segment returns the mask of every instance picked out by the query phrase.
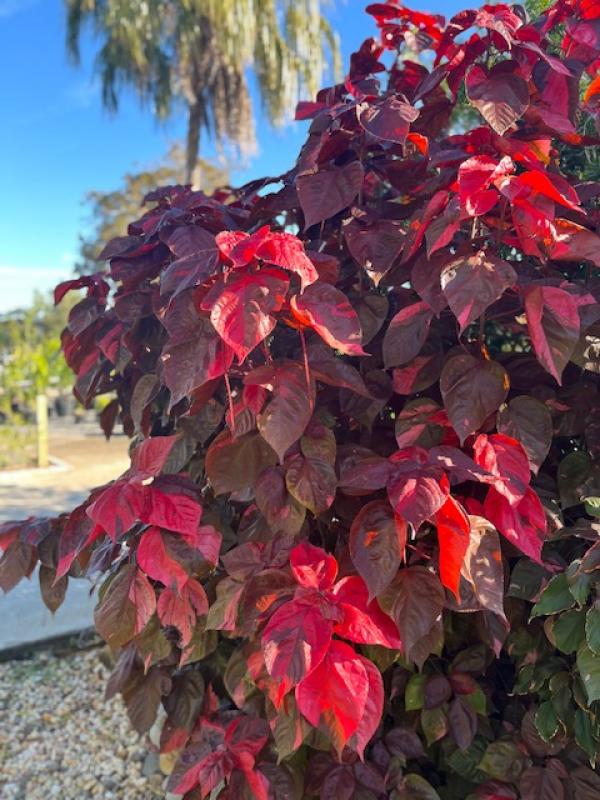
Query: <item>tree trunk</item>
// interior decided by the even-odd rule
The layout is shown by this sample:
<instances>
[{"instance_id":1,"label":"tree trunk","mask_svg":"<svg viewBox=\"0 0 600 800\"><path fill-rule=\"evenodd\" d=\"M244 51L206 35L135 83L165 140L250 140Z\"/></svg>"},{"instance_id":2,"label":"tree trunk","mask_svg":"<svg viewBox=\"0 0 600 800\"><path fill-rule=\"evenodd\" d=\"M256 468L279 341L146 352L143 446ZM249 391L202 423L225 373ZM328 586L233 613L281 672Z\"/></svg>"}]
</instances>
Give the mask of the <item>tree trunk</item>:
<instances>
[{"instance_id":1,"label":"tree trunk","mask_svg":"<svg viewBox=\"0 0 600 800\"><path fill-rule=\"evenodd\" d=\"M202 118L202 106L198 103L190 105L189 112L186 148L185 183L193 183L194 179L194 172L197 164L200 142L200 134Z\"/></svg>"}]
</instances>

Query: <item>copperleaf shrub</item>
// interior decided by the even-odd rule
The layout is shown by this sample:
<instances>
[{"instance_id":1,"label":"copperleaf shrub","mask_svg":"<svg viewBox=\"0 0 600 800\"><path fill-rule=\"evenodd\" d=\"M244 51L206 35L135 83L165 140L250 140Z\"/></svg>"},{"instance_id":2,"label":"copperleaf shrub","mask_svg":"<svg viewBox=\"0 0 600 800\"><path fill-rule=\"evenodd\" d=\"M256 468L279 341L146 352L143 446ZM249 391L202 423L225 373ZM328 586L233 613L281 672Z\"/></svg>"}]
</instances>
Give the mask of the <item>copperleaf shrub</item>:
<instances>
[{"instance_id":1,"label":"copperleaf shrub","mask_svg":"<svg viewBox=\"0 0 600 800\"><path fill-rule=\"evenodd\" d=\"M178 185L150 193L145 214L105 248L106 270L59 285L57 303L69 290L86 290L63 333L63 351L76 376L74 394L87 406L100 394L113 395L100 420L107 437L118 422L132 439L130 468L67 515L1 526L0 584L6 592L39 564L42 594L50 609L59 606L69 580L87 574L99 583L96 627L118 657L107 693L121 693L137 731L160 728L160 748L176 762L167 789L190 800L201 798L338 798L411 800L594 799L600 792L596 761L600 743L599 436L599 184L568 169L569 155L598 147L600 6L592 0L560 0L531 21L521 7L499 4L461 12L449 21L389 2L367 6L381 33L353 54L346 80L298 107L298 118L312 120L307 140L290 172L209 196ZM463 100L479 116L475 128L458 133Z\"/></svg>"}]
</instances>

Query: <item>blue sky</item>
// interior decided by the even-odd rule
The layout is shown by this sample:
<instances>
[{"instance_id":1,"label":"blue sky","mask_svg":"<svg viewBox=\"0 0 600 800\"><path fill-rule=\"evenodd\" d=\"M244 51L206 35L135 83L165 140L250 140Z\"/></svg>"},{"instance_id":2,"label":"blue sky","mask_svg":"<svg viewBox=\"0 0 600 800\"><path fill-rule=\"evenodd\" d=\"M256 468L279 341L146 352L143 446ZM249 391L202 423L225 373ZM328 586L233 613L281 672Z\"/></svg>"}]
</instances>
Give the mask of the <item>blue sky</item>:
<instances>
[{"instance_id":1,"label":"blue sky","mask_svg":"<svg viewBox=\"0 0 600 800\"><path fill-rule=\"evenodd\" d=\"M141 109L133 93L123 96L118 115L109 115L102 107L98 83L93 72L96 43L90 34L83 41L81 66L75 67L66 57L63 0L0 0L0 95L2 106L0 137L2 195L0 201L0 312L28 303L35 288L48 289L69 274L78 247L78 234L86 226L86 213L81 201L88 190L111 190L119 186L122 174L134 168L157 164L172 143L184 135L183 119L172 119L166 124L156 124L149 110ZM251 162L234 172L233 179L237 184L264 174L278 174L291 166L305 136L305 125L293 122L277 132L259 123L259 152ZM376 31L370 17L362 12L367 0L331 0L328 15L341 36L344 62L362 40ZM454 0L428 3L421 0L408 5L417 8L427 8L449 15L461 6Z\"/></svg>"}]
</instances>

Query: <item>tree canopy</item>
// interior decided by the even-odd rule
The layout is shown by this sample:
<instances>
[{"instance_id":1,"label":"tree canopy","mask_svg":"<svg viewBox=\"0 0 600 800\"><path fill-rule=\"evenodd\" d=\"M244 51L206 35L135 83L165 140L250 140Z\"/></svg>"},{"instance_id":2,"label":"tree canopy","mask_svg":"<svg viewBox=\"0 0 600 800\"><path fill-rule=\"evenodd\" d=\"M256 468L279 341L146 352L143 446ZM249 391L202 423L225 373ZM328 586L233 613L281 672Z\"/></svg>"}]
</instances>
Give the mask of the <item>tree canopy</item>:
<instances>
[{"instance_id":1,"label":"tree canopy","mask_svg":"<svg viewBox=\"0 0 600 800\"><path fill-rule=\"evenodd\" d=\"M255 144L255 131L250 86L250 71L254 75L264 113L275 123L282 122L302 95L315 95L325 71L327 50L335 66L339 55L336 37L321 11L321 0L147 0L65 0L67 15L67 45L70 53L78 62L80 37L88 22L101 43L97 56L97 66L102 82L103 103L111 110L117 110L121 90L128 85L133 86L143 102L149 102L158 118L168 117L178 105L187 108L186 180L193 178L203 129L221 144L230 144L241 152L251 152Z\"/></svg>"}]
</instances>

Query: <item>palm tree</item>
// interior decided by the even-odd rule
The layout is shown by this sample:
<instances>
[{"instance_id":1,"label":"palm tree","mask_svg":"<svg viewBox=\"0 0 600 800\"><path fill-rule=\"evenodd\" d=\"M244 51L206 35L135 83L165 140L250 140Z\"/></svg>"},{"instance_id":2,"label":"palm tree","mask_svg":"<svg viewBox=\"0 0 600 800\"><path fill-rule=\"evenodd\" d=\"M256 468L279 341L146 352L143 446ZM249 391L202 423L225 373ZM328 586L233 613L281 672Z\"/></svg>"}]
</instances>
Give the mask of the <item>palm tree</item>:
<instances>
[{"instance_id":1,"label":"palm tree","mask_svg":"<svg viewBox=\"0 0 600 800\"><path fill-rule=\"evenodd\" d=\"M322 0L65 0L67 13L67 48L74 60L79 61L79 43L83 27L89 22L102 44L97 56L97 67L100 73L104 106L113 111L118 108L119 93L123 86L132 84L143 102L150 102L157 117L167 118L177 105L183 103L187 110L186 179L192 181L199 153L201 131L205 131L220 144L233 145L241 154L251 152L255 145L254 119L249 88L249 71L254 72L262 105L270 120L277 124L286 118L301 95L312 96L319 87L326 65L325 57L328 50L337 71L338 49L337 38L321 12Z\"/></svg>"}]
</instances>

